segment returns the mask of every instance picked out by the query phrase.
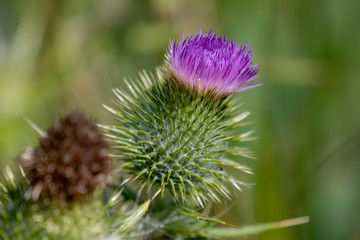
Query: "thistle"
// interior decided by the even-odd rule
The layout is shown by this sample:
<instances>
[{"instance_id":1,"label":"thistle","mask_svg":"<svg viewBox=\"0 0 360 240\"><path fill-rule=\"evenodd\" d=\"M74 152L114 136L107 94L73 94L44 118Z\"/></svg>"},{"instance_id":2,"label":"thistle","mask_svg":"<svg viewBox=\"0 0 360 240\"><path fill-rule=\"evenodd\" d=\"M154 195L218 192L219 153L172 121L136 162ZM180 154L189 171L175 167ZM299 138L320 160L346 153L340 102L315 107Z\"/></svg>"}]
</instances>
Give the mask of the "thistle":
<instances>
[{"instance_id":1,"label":"thistle","mask_svg":"<svg viewBox=\"0 0 360 240\"><path fill-rule=\"evenodd\" d=\"M193 203L203 207L207 201L220 201L220 196L230 198L232 188L239 189L244 183L234 178L226 171L228 167L251 173L249 168L228 158L229 155L252 157L246 148L233 147L230 143L251 140L250 131L237 136L234 130L243 125L242 121L250 113L241 111L231 100L232 94L262 85L257 83L259 66L253 64L251 48L232 41L227 42L226 37L217 37L214 33L200 34L185 37L178 43L171 39L164 64L153 74L141 73L139 79L129 84L130 95L115 88L114 92L121 107L117 110L107 107L115 115L120 124L112 126L99 125L108 131L107 135L116 151L115 156L123 162L121 179L126 178L120 185L110 183L102 192L95 189L106 184L112 168L109 143L105 140L95 124L78 112L73 112L55 121L54 125L41 135L39 146L28 149L19 156L21 175L17 178L8 167L0 179L0 239L7 239L170 239L213 239L219 237L237 237L277 228L307 223L308 217L238 228L224 221L204 215ZM140 192L152 189L156 191L146 202ZM130 181L138 183L137 195L125 184ZM168 197L154 200L159 193ZM217 229L213 224L224 225Z\"/></svg>"},{"instance_id":2,"label":"thistle","mask_svg":"<svg viewBox=\"0 0 360 240\"><path fill-rule=\"evenodd\" d=\"M106 236L110 234L113 226L119 226L110 222L107 216L108 203L103 204L98 195L92 194L96 188L105 184L110 173L110 169L109 145L93 122L87 119L79 112L74 112L56 120L53 126L44 132L38 147L29 148L19 156L22 173L21 177L16 177L8 167L0 180L0 239L94 239L94 237Z\"/></svg>"},{"instance_id":3,"label":"thistle","mask_svg":"<svg viewBox=\"0 0 360 240\"><path fill-rule=\"evenodd\" d=\"M37 200L40 196L52 200L67 201L76 199L91 194L97 186L105 185L110 171L109 145L100 132L95 124L87 119L79 112L73 112L57 120L52 127L48 129L44 136L40 140L40 145L36 148L28 148L25 152L20 155L20 162L31 185L24 196L28 199Z\"/></svg>"},{"instance_id":4,"label":"thistle","mask_svg":"<svg viewBox=\"0 0 360 240\"><path fill-rule=\"evenodd\" d=\"M192 199L202 207L207 200L220 201L219 195L230 198L230 185L240 190L241 181L235 179L226 172L223 166L233 167L248 173L251 171L246 167L227 158L227 155L249 156L248 151L242 148L234 148L229 146L229 142L236 142L248 140L249 133L233 137L232 132L249 113L239 112L238 107L233 105L230 99L233 93L246 90L258 86L253 84L257 79L258 65L253 65L251 49L245 45L238 45L234 42L227 42L226 37L217 37L214 33L202 34L201 32L193 37L184 37L178 44L174 41L170 41L165 62L155 75L144 72L140 74L140 79L127 84L132 94L127 94L117 89L113 90L120 106L118 110L106 107L116 115L120 124L113 126L102 126L107 129L117 153L118 158L124 162L122 167L129 176L125 182L130 180L138 182L141 190L159 189L164 193L169 191L176 201L188 201Z\"/></svg>"}]
</instances>

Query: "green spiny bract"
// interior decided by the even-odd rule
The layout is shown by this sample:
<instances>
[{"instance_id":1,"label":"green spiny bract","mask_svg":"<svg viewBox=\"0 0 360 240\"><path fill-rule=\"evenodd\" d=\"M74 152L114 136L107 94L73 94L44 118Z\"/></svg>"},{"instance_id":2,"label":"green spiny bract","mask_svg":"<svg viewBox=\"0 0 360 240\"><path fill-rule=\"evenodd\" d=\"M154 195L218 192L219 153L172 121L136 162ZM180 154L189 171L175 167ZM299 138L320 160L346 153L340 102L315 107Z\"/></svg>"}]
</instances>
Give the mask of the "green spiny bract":
<instances>
[{"instance_id":1,"label":"green spiny bract","mask_svg":"<svg viewBox=\"0 0 360 240\"><path fill-rule=\"evenodd\" d=\"M128 180L137 180L141 185L140 189L150 190L153 186L163 192L170 191L176 201L180 200L187 201L190 197L201 206L208 200L220 201L218 194L230 198L229 184L238 189L241 182L234 179L225 171L222 166L230 166L248 172L248 168L225 158L226 155L248 155L240 149L229 147L229 143L233 141L242 141L247 139L247 133L242 137L229 136L230 131L239 125L234 117L237 110L230 106L230 97L220 98L215 98L210 94L200 95L183 87L161 70L158 70L156 75L142 73L139 80L128 85L132 94L126 94L117 89L113 90L121 107L117 110L106 107L117 116L120 125L110 126L102 126L107 130L119 157L124 162L122 168L127 170L129 176ZM238 120L246 117L248 113L240 113Z\"/></svg>"},{"instance_id":2,"label":"green spiny bract","mask_svg":"<svg viewBox=\"0 0 360 240\"><path fill-rule=\"evenodd\" d=\"M111 229L110 222L107 220L105 208L102 202L98 200L89 201L71 205L66 207L55 203L47 203L40 200L35 202L24 198L24 194L29 186L27 179L23 177L16 178L10 168L6 168L4 173L0 179L0 239L10 239L15 240L30 239L34 240L39 239L67 239L65 240L91 239L109 234Z\"/></svg>"}]
</instances>

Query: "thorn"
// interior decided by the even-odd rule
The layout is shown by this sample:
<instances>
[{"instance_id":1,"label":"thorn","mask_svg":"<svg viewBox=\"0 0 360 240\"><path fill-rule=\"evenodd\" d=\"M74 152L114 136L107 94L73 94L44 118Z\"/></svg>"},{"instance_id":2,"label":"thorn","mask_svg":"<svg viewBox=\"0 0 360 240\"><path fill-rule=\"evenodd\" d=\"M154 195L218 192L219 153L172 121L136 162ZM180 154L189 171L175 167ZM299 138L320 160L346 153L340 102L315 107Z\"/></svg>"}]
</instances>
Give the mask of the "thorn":
<instances>
[{"instance_id":1,"label":"thorn","mask_svg":"<svg viewBox=\"0 0 360 240\"><path fill-rule=\"evenodd\" d=\"M46 137L47 134L37 126L35 126L37 125L30 120L31 119L25 118L24 118L27 123L38 133L42 136L40 137Z\"/></svg>"},{"instance_id":2,"label":"thorn","mask_svg":"<svg viewBox=\"0 0 360 240\"><path fill-rule=\"evenodd\" d=\"M115 110L111 108L104 104L103 103L103 107L107 110L114 114L117 114Z\"/></svg>"},{"instance_id":3,"label":"thorn","mask_svg":"<svg viewBox=\"0 0 360 240\"><path fill-rule=\"evenodd\" d=\"M249 114L250 116L250 112L244 111L246 112L243 112L237 116L233 118L233 120L236 124L237 123L241 121L247 117Z\"/></svg>"},{"instance_id":4,"label":"thorn","mask_svg":"<svg viewBox=\"0 0 360 240\"><path fill-rule=\"evenodd\" d=\"M161 192L161 189L159 189L150 200L153 201L157 195Z\"/></svg>"}]
</instances>

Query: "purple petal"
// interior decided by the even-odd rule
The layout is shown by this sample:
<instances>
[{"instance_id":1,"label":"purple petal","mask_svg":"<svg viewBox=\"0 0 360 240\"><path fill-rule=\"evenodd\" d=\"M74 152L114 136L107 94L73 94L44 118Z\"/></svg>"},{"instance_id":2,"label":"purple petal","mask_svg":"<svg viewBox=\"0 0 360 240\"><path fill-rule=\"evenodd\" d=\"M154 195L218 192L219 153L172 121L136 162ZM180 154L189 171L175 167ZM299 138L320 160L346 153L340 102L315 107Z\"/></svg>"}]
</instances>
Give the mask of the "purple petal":
<instances>
[{"instance_id":1,"label":"purple petal","mask_svg":"<svg viewBox=\"0 0 360 240\"><path fill-rule=\"evenodd\" d=\"M239 45L234 41L226 42L226 36L218 37L212 32L202 34L201 31L194 36L183 36L182 40L178 43L170 39L169 48L167 52L167 56L169 60L168 64L171 69L176 75L179 81L192 90L204 93L211 92L218 96L225 96L235 92L244 91L258 86L263 84L251 85L257 81L258 76L254 76L259 72L259 65L253 64L252 55L252 48L248 48L247 43L244 45Z\"/></svg>"}]
</instances>

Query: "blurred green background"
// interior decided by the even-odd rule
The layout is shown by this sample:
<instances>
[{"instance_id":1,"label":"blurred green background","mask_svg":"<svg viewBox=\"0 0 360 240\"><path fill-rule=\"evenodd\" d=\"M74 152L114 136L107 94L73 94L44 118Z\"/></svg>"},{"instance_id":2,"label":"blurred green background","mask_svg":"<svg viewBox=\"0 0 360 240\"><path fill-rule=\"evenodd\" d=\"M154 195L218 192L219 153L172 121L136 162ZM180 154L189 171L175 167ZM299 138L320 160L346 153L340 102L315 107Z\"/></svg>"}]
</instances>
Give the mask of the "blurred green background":
<instances>
[{"instance_id":1,"label":"blurred green background","mask_svg":"<svg viewBox=\"0 0 360 240\"><path fill-rule=\"evenodd\" d=\"M228 39L243 43L247 41L254 47L255 62L260 63L261 87L236 95L252 113L250 120L255 122L250 126L260 138L250 144L258 159L245 161L254 169L255 175L246 180L256 184L250 189L245 189L232 201L216 207L230 209L222 218L237 225L280 220L309 214L311 220L309 224L265 233L244 239L278 240L307 239L327 240L338 239L360 240L360 60L360 0L248 0L244 1L230 0L175 1L171 0L64 0L60 1L38 0L29 1L11 0L0 0L0 169L7 164L13 165L17 154L27 146L36 144L38 135L23 119L28 118L41 128L46 129L56 116L73 109L81 109L101 122L111 123L111 115L102 108L101 104L115 105L110 88L124 86L123 78L134 78L141 69L153 71L162 61L170 37L179 40L183 33L212 30L218 34L228 34Z\"/></svg>"}]
</instances>

